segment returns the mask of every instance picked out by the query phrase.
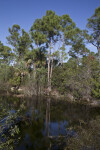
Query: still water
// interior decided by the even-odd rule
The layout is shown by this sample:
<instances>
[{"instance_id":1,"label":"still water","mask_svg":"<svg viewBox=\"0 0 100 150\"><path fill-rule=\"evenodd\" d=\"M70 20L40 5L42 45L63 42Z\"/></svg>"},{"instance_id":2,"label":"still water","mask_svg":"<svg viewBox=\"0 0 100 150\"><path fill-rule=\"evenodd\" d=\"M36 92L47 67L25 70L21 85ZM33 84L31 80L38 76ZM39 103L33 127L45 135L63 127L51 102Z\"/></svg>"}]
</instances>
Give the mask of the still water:
<instances>
[{"instance_id":1,"label":"still water","mask_svg":"<svg viewBox=\"0 0 100 150\"><path fill-rule=\"evenodd\" d=\"M3 97L1 100L2 105L4 106L4 111L5 109L8 111L13 115L14 114L19 110L21 110L19 115L16 118L16 123L19 129L19 135L16 136L16 139L20 137L19 141L14 143L14 149L17 150L63 150L69 137L72 137L77 135L77 134L73 127L75 127L79 126L82 122L86 122L87 124L93 119L100 115L100 110L99 108L91 107L86 105L68 102L65 100L60 100L52 98L46 97L35 97L35 96L31 98L23 98ZM0 120L2 120L7 117L6 114L2 113Z\"/></svg>"}]
</instances>

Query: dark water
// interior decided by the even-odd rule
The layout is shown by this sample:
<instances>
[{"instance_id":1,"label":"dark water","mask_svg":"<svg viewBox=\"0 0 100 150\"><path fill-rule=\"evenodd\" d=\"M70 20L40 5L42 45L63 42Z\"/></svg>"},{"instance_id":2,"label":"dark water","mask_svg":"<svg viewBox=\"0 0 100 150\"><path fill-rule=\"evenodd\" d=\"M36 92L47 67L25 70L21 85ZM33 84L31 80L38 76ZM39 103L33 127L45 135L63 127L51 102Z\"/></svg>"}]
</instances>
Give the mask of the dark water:
<instances>
[{"instance_id":1,"label":"dark water","mask_svg":"<svg viewBox=\"0 0 100 150\"><path fill-rule=\"evenodd\" d=\"M36 97L35 96L30 99L28 98L25 99L21 98L2 98L2 103L5 107L6 110L13 114L17 112L17 111L21 109L20 115L16 117L20 118L17 124L19 128L20 132L18 136L16 138L20 137L20 138L19 142L15 144L15 150L63 150L66 143L69 137L74 136L77 134L73 127L75 127L79 126L82 122L86 122L87 124L93 119L100 115L100 109L98 108L88 106L81 104L67 102L67 101L50 98ZM5 116L3 113L1 120L6 117L6 113Z\"/></svg>"}]
</instances>

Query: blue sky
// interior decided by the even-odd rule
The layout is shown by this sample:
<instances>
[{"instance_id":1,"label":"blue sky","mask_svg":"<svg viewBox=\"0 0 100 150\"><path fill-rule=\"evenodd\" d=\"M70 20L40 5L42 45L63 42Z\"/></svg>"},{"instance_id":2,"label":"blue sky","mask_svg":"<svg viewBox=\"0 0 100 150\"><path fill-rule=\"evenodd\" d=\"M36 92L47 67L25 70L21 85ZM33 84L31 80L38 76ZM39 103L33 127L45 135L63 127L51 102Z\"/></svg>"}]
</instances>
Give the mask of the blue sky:
<instances>
[{"instance_id":1,"label":"blue sky","mask_svg":"<svg viewBox=\"0 0 100 150\"><path fill-rule=\"evenodd\" d=\"M96 8L100 6L100 0L0 0L0 39L6 46L7 41L6 40L6 36L8 36L8 29L10 26L11 28L13 24L18 24L28 32L33 23L35 19L40 18L44 15L47 10L51 10L55 11L57 15L69 14L72 19L80 29L85 29L87 21L87 18L91 17L93 14ZM90 45L91 49L94 49L94 47Z\"/></svg>"}]
</instances>

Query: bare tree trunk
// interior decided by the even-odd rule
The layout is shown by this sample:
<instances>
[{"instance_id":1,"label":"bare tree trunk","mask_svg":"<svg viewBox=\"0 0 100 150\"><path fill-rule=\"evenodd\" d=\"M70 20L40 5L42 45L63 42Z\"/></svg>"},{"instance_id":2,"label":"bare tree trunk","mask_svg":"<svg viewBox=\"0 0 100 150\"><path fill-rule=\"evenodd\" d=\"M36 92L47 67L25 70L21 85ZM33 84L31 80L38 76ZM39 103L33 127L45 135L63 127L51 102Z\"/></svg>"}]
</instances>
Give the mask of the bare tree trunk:
<instances>
[{"instance_id":1,"label":"bare tree trunk","mask_svg":"<svg viewBox=\"0 0 100 150\"><path fill-rule=\"evenodd\" d=\"M77 70L79 67L79 57L77 57L76 60Z\"/></svg>"},{"instance_id":2,"label":"bare tree trunk","mask_svg":"<svg viewBox=\"0 0 100 150\"><path fill-rule=\"evenodd\" d=\"M53 69L53 55L52 57L51 65L50 72L50 88L51 86L51 82Z\"/></svg>"},{"instance_id":3,"label":"bare tree trunk","mask_svg":"<svg viewBox=\"0 0 100 150\"><path fill-rule=\"evenodd\" d=\"M91 71L90 66L89 64L87 71L87 80L89 81L87 87L86 96L88 101L90 98L91 92L91 88L89 79L91 78Z\"/></svg>"},{"instance_id":4,"label":"bare tree trunk","mask_svg":"<svg viewBox=\"0 0 100 150\"><path fill-rule=\"evenodd\" d=\"M65 47L64 40L65 42L64 36L62 40L63 44L63 47L61 57L61 64L63 67L63 64L64 52L63 52Z\"/></svg>"},{"instance_id":5,"label":"bare tree trunk","mask_svg":"<svg viewBox=\"0 0 100 150\"><path fill-rule=\"evenodd\" d=\"M52 92L51 91L50 78L50 61L51 49L51 41L50 44L49 51L48 64L48 92Z\"/></svg>"},{"instance_id":6,"label":"bare tree trunk","mask_svg":"<svg viewBox=\"0 0 100 150\"><path fill-rule=\"evenodd\" d=\"M61 60L61 66L63 66L63 53L62 51Z\"/></svg>"}]
</instances>

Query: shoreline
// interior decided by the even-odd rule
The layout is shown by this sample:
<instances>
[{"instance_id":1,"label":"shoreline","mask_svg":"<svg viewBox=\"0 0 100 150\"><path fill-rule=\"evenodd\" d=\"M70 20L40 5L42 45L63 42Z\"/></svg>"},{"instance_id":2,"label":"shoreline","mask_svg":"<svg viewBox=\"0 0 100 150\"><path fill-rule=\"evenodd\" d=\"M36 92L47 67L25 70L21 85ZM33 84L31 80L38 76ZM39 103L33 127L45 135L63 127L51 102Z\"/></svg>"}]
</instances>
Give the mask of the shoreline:
<instances>
[{"instance_id":1,"label":"shoreline","mask_svg":"<svg viewBox=\"0 0 100 150\"><path fill-rule=\"evenodd\" d=\"M93 101L93 99L89 101L88 100L84 100L80 99L81 100L75 99L71 99L66 96L62 95L51 95L53 94L49 95L43 94L45 95L41 94L43 95L34 95L40 97L40 96L44 97L48 97L58 99L62 99L64 101L68 101L68 102L81 104L88 105L94 107L100 107L100 100L98 99L94 99ZM18 94L12 93L14 94L10 93L5 93L1 94L0 92L0 96L11 96L19 98L32 98L32 96L27 96L29 95L26 96L25 94L21 93L16 93Z\"/></svg>"}]
</instances>

